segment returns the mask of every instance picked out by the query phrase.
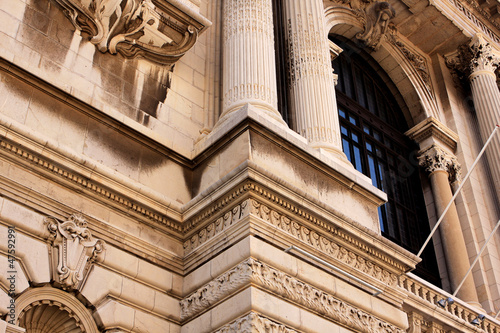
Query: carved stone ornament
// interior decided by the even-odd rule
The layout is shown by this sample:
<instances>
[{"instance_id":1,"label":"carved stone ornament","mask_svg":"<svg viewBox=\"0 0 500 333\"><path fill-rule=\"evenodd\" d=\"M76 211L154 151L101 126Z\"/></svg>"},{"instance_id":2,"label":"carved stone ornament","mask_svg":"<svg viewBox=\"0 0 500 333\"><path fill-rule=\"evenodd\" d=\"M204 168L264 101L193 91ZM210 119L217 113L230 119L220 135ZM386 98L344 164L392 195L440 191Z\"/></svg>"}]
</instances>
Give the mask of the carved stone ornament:
<instances>
[{"instance_id":1,"label":"carved stone ornament","mask_svg":"<svg viewBox=\"0 0 500 333\"><path fill-rule=\"evenodd\" d=\"M449 173L450 181L452 182L460 179L460 172L461 168L458 162L455 157L445 151L441 148L433 144L431 147L420 153L419 162L420 166L430 173L441 170Z\"/></svg>"},{"instance_id":2,"label":"carved stone ornament","mask_svg":"<svg viewBox=\"0 0 500 333\"><path fill-rule=\"evenodd\" d=\"M90 35L90 41L102 52L109 52L113 54L119 52L126 57L132 57L140 56L157 63L168 65L172 65L195 44L198 35L210 22L200 15L183 7L182 11L164 0L56 0L64 9L65 13L77 30Z\"/></svg>"},{"instance_id":3,"label":"carved stone ornament","mask_svg":"<svg viewBox=\"0 0 500 333\"><path fill-rule=\"evenodd\" d=\"M469 46L470 51L472 55L470 66L470 70L472 74L478 71L487 71L493 73L498 67L500 63L500 52L492 47L492 46L486 39L483 34L476 34L473 39Z\"/></svg>"},{"instance_id":4,"label":"carved stone ornament","mask_svg":"<svg viewBox=\"0 0 500 333\"><path fill-rule=\"evenodd\" d=\"M51 257L52 257L53 277L54 282L64 290L81 289L85 277L89 271L93 263L102 261L105 248L105 242L99 239L93 238L90 231L87 228L87 223L83 216L77 215L71 215L67 221L60 221L52 217L48 217L45 222L51 235L50 241L52 246Z\"/></svg>"},{"instance_id":5,"label":"carved stone ornament","mask_svg":"<svg viewBox=\"0 0 500 333\"><path fill-rule=\"evenodd\" d=\"M483 34L476 34L476 35L469 44L461 45L454 53L445 56L445 63L450 70L457 84L461 84L465 83L467 78L472 78L475 73L486 72L495 73L498 78L498 68L500 64L500 51L495 49L485 38Z\"/></svg>"},{"instance_id":6,"label":"carved stone ornament","mask_svg":"<svg viewBox=\"0 0 500 333\"><path fill-rule=\"evenodd\" d=\"M298 332L285 326L285 325L272 321L264 317L253 312L250 312L249 314L239 318L236 320L218 329L213 333L230 333L234 332L249 333L261 332L272 333L298 333Z\"/></svg>"},{"instance_id":7,"label":"carved stone ornament","mask_svg":"<svg viewBox=\"0 0 500 333\"><path fill-rule=\"evenodd\" d=\"M382 320L325 292L275 268L253 258L249 258L228 271L219 276L189 295L181 301L181 319L184 320L192 317L208 309L212 305L250 285L258 286L293 302L306 307L312 311L316 312L323 316L359 332L370 333L403 333L404 330ZM240 332L240 330L226 331L219 332Z\"/></svg>"},{"instance_id":8,"label":"carved stone ornament","mask_svg":"<svg viewBox=\"0 0 500 333\"><path fill-rule=\"evenodd\" d=\"M364 32L360 33L356 35L357 39L361 41L364 45L376 51L380 46L381 39L387 32L391 20L395 17L396 13L392 6L387 2L380 2L376 1L368 6L366 9L366 23Z\"/></svg>"}]
</instances>

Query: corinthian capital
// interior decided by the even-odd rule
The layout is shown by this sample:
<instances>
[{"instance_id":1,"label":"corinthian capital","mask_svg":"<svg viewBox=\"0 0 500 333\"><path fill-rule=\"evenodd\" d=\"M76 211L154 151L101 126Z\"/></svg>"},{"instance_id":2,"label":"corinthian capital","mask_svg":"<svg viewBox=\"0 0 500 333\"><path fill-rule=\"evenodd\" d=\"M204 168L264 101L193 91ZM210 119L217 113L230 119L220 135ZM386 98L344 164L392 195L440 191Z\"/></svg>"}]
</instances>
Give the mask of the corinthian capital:
<instances>
[{"instance_id":1,"label":"corinthian capital","mask_svg":"<svg viewBox=\"0 0 500 333\"><path fill-rule=\"evenodd\" d=\"M425 150L421 152L419 158L419 162L420 166L424 168L427 172L431 173L440 170L449 173L450 177L450 181L454 181L459 179L460 175L460 166L456 158L441 148L435 145L433 145Z\"/></svg>"},{"instance_id":2,"label":"corinthian capital","mask_svg":"<svg viewBox=\"0 0 500 333\"><path fill-rule=\"evenodd\" d=\"M470 64L471 75L481 71L486 71L494 74L495 70L496 70L500 63L500 51L495 48L485 39L484 35L477 33L473 38L469 46L472 57Z\"/></svg>"}]
</instances>

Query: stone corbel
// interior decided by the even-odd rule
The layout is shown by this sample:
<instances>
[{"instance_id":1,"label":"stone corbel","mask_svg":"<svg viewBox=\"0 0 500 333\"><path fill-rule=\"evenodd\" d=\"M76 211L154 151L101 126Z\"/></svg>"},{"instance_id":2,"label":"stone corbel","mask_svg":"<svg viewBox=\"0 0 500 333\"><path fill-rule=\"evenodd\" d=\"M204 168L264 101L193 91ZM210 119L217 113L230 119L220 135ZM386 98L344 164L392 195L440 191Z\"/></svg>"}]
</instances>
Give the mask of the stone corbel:
<instances>
[{"instance_id":1,"label":"stone corbel","mask_svg":"<svg viewBox=\"0 0 500 333\"><path fill-rule=\"evenodd\" d=\"M67 221L61 221L51 217L46 218L45 222L51 235L49 242L51 246L52 274L52 278L56 285L65 290L69 290L80 289L84 280L94 262L102 262L105 250L105 242L99 239L93 238L87 227L87 221L81 215L71 215Z\"/></svg>"},{"instance_id":2,"label":"stone corbel","mask_svg":"<svg viewBox=\"0 0 500 333\"><path fill-rule=\"evenodd\" d=\"M388 30L389 25L392 19L395 17L396 13L393 7L387 2L382 2L376 1L371 4L365 9L366 17L366 23L364 32L357 34L357 39L361 41L366 46L376 51L380 46L382 36L384 36Z\"/></svg>"},{"instance_id":3,"label":"stone corbel","mask_svg":"<svg viewBox=\"0 0 500 333\"><path fill-rule=\"evenodd\" d=\"M205 18L180 2L173 0L56 0L64 9L66 16L70 19L76 30L90 35L90 40L101 52L120 53L124 56L132 58L140 56L156 63L171 66L196 43L198 35L211 23Z\"/></svg>"}]
</instances>

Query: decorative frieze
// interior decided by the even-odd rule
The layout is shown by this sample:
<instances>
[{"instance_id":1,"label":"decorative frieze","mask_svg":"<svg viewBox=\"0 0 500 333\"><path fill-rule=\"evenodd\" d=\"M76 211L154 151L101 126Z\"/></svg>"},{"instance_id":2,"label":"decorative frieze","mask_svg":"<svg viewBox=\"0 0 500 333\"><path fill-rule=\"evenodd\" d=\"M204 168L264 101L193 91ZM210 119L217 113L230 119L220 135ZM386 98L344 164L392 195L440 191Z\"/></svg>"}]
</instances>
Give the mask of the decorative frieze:
<instances>
[{"instance_id":1,"label":"decorative frieze","mask_svg":"<svg viewBox=\"0 0 500 333\"><path fill-rule=\"evenodd\" d=\"M485 34L495 42L500 43L500 37L484 23L468 8L459 0L448 0L450 4L451 4L460 12L472 23L478 28ZM465 0L469 5L473 5L474 9L479 12L483 12L479 8L478 4L473 0ZM490 20L489 22L494 24L500 30L500 26L493 21L495 20Z\"/></svg>"},{"instance_id":2,"label":"decorative frieze","mask_svg":"<svg viewBox=\"0 0 500 333\"><path fill-rule=\"evenodd\" d=\"M290 219L289 217L254 200L251 200L251 214L263 219L282 231L307 244L335 259L368 275L373 277L382 282L388 285L393 286L397 284L397 276L383 268L379 265L369 259L365 258L341 245L335 242L325 235L305 226L298 222Z\"/></svg>"},{"instance_id":3,"label":"decorative frieze","mask_svg":"<svg viewBox=\"0 0 500 333\"><path fill-rule=\"evenodd\" d=\"M254 333L258 332L267 333L299 333L298 331L291 329L284 325L271 320L253 312L250 312L248 315L241 317L234 321L218 329L213 333L231 333L235 332L248 333Z\"/></svg>"},{"instance_id":4,"label":"decorative frieze","mask_svg":"<svg viewBox=\"0 0 500 333\"><path fill-rule=\"evenodd\" d=\"M210 24L208 20L186 8L178 8L171 4L161 0L94 0L90 1L78 0L56 0L64 9L67 16L71 21L77 31L82 31L91 36L90 40L101 52L120 53L126 57L135 57L140 56L157 63L168 65L172 65L194 45L200 32Z\"/></svg>"},{"instance_id":5,"label":"decorative frieze","mask_svg":"<svg viewBox=\"0 0 500 333\"><path fill-rule=\"evenodd\" d=\"M292 276L253 258L249 258L232 269L216 278L181 301L181 319L190 318L210 307L213 304L238 291L243 287L251 284L259 286L279 296L303 306L345 326L355 329L361 332L373 333L380 332L392 332L403 333L403 330L347 303L319 289L301 281Z\"/></svg>"},{"instance_id":6,"label":"decorative frieze","mask_svg":"<svg viewBox=\"0 0 500 333\"><path fill-rule=\"evenodd\" d=\"M52 277L56 284L66 290L81 289L85 277L89 271L92 263L102 261L105 249L105 242L99 239L93 238L90 231L87 227L87 222L82 215L71 215L67 221L60 221L51 217L46 218L45 222L51 235L49 241L52 246L51 255L53 272Z\"/></svg>"},{"instance_id":7,"label":"decorative frieze","mask_svg":"<svg viewBox=\"0 0 500 333\"><path fill-rule=\"evenodd\" d=\"M184 242L184 250L186 255L198 247L211 239L218 234L226 231L230 227L240 221L243 217L248 215L249 209L248 210L249 203L249 199L241 203L228 211L220 217L218 219L199 231L188 240Z\"/></svg>"}]
</instances>

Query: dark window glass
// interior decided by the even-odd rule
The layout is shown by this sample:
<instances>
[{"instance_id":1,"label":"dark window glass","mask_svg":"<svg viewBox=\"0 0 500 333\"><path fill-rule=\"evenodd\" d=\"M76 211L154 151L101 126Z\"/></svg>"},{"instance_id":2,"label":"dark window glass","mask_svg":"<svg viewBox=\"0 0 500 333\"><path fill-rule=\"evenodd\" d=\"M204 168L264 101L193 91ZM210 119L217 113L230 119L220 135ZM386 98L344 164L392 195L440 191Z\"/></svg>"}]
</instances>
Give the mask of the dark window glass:
<instances>
[{"instance_id":1,"label":"dark window glass","mask_svg":"<svg viewBox=\"0 0 500 333\"><path fill-rule=\"evenodd\" d=\"M343 150L349 160L357 170L371 178L372 184L385 192L388 196L388 202L378 209L381 230L383 235L414 253L418 251L428 235L430 230L420 182L418 166L414 157L417 147L402 134L408 129L402 113L391 94L387 93L389 89L375 71L367 66L367 61L358 56L356 52L346 52L343 44L344 51L333 63L334 69L338 69L339 81L343 83L336 86ZM433 247L428 246L415 273L434 284L440 286L440 281ZM343 56L345 52L349 57Z\"/></svg>"}]
</instances>

